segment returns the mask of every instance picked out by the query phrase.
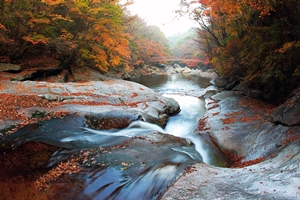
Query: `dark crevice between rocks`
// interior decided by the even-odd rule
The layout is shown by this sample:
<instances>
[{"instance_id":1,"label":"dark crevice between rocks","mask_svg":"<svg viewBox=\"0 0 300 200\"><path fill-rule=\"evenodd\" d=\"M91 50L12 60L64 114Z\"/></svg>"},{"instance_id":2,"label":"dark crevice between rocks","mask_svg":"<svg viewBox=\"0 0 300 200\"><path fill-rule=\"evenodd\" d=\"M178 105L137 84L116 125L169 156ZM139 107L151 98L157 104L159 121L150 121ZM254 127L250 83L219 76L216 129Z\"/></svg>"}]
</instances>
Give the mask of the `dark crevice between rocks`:
<instances>
[{"instance_id":1,"label":"dark crevice between rocks","mask_svg":"<svg viewBox=\"0 0 300 200\"><path fill-rule=\"evenodd\" d=\"M235 150L229 149L225 150L221 148L216 140L210 133L206 133L210 139L210 140L214 145L216 149L218 149L219 152L223 154L224 158L225 157L228 164L227 168L241 168L259 163L265 160L263 157L257 158L253 160L246 161L242 161L244 158L244 156L240 156Z\"/></svg>"},{"instance_id":2,"label":"dark crevice between rocks","mask_svg":"<svg viewBox=\"0 0 300 200\"><path fill-rule=\"evenodd\" d=\"M41 142L35 142L29 141L31 142L26 142L17 147L11 148L4 148L0 149L0 158L1 168L11 169L7 171L12 173L21 174L24 172L33 172L33 170L43 169L46 168L48 162L53 153L60 148L52 146Z\"/></svg>"},{"instance_id":3,"label":"dark crevice between rocks","mask_svg":"<svg viewBox=\"0 0 300 200\"><path fill-rule=\"evenodd\" d=\"M42 80L48 77L53 76L59 75L62 71L62 69L50 69L46 70L38 70L33 73L28 77L23 77L25 78L19 81L29 81L27 80L33 81L37 81Z\"/></svg>"},{"instance_id":4,"label":"dark crevice between rocks","mask_svg":"<svg viewBox=\"0 0 300 200\"><path fill-rule=\"evenodd\" d=\"M17 74L21 72L22 72L21 68L20 70L8 70L4 71L12 74Z\"/></svg>"},{"instance_id":5,"label":"dark crevice between rocks","mask_svg":"<svg viewBox=\"0 0 300 200\"><path fill-rule=\"evenodd\" d=\"M287 124L283 123L279 121L273 121L271 118L270 122L271 122L273 126L278 126L279 125L288 127L299 126L297 125L293 125L291 126ZM300 125L300 124L299 123L299 125Z\"/></svg>"},{"instance_id":6,"label":"dark crevice between rocks","mask_svg":"<svg viewBox=\"0 0 300 200\"><path fill-rule=\"evenodd\" d=\"M213 136L212 137L210 133L207 133L208 136L210 140L218 151L222 153L223 155L227 160L225 161L227 161L229 166L228 166L229 168L233 166L235 161L230 155L235 154L233 155L237 155L237 153L230 153L229 155L229 151L227 152L223 152L225 151L221 148L220 147L218 143Z\"/></svg>"}]
</instances>

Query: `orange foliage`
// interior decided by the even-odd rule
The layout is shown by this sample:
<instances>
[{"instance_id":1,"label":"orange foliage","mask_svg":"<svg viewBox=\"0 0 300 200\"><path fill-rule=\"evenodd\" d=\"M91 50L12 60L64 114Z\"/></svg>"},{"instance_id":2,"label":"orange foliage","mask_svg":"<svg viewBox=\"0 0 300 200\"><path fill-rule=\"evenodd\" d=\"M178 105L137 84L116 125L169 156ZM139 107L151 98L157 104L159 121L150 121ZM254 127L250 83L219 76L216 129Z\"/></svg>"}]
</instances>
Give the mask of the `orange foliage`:
<instances>
[{"instance_id":1,"label":"orange foliage","mask_svg":"<svg viewBox=\"0 0 300 200\"><path fill-rule=\"evenodd\" d=\"M259 110L260 111L267 116L269 116L274 108L275 108L275 106L271 104L266 103L261 100L257 99L252 99L253 98L249 99L243 99L238 102L240 106L253 109L255 110Z\"/></svg>"},{"instance_id":2,"label":"orange foliage","mask_svg":"<svg viewBox=\"0 0 300 200\"><path fill-rule=\"evenodd\" d=\"M233 168L242 168L244 167L253 165L264 161L265 159L262 157L258 158L252 160L241 162L242 161L234 162L234 164L230 167Z\"/></svg>"},{"instance_id":3,"label":"orange foliage","mask_svg":"<svg viewBox=\"0 0 300 200\"><path fill-rule=\"evenodd\" d=\"M286 137L287 138L282 141L282 145L287 145L285 144L291 143L299 139L300 137L300 127L296 133L293 131L292 130L287 133Z\"/></svg>"},{"instance_id":4,"label":"orange foliage","mask_svg":"<svg viewBox=\"0 0 300 200\"><path fill-rule=\"evenodd\" d=\"M244 167L253 165L261 162L265 160L263 157L260 157L252 160L246 161L242 161L244 158L244 156L238 156L238 154L234 153L233 153L230 151L225 151L224 154L230 161L232 164L231 163L231 168L242 168Z\"/></svg>"},{"instance_id":5,"label":"orange foliage","mask_svg":"<svg viewBox=\"0 0 300 200\"><path fill-rule=\"evenodd\" d=\"M37 110L41 110L41 108L54 108L62 105L69 104L76 104L92 106L103 106L108 105L115 106L136 107L143 102L147 106L149 105L145 102L149 102L148 100L134 101L127 102L123 102L119 104L107 102L97 102L92 100L90 101L82 101L74 99L67 102L65 101L59 101L57 100L49 101L35 95L22 95L0 94L1 99L0 104L0 120L23 120L18 126L11 130L5 134L11 134L23 127L29 124L35 123L39 121L49 120L53 118L64 116L66 113L62 111L58 112L45 112L43 117L37 118L30 116L29 113L26 113L26 108L32 108L36 107ZM80 96L84 95L87 96L91 96L95 98L102 98L102 96L97 95L89 93L76 93L68 94L70 93L60 94L66 96ZM131 98L137 97L138 93L133 92ZM25 88L20 88L19 86L20 91L24 91Z\"/></svg>"},{"instance_id":6,"label":"orange foliage","mask_svg":"<svg viewBox=\"0 0 300 200\"><path fill-rule=\"evenodd\" d=\"M210 130L210 127L207 126L207 118L209 117L205 116L207 117L202 117L198 122L197 128L196 131L205 131Z\"/></svg>"},{"instance_id":7,"label":"orange foliage","mask_svg":"<svg viewBox=\"0 0 300 200\"><path fill-rule=\"evenodd\" d=\"M131 96L133 98L138 96L138 93L134 92L133 92Z\"/></svg>"},{"instance_id":8,"label":"orange foliage","mask_svg":"<svg viewBox=\"0 0 300 200\"><path fill-rule=\"evenodd\" d=\"M22 96L3 94L1 94L0 109L0 119L6 119L13 120L20 119L24 118L24 114L20 113L19 112L20 108L27 108L39 106L40 107L47 107L49 106L49 102L47 100L43 100L39 97L35 96L28 96L30 95Z\"/></svg>"},{"instance_id":9,"label":"orange foliage","mask_svg":"<svg viewBox=\"0 0 300 200\"><path fill-rule=\"evenodd\" d=\"M127 70L131 69L129 64L140 64L146 62L149 57L156 56L167 55L167 40L158 27L154 28L149 26L140 19L129 14L126 10L126 5L121 5L119 0L106 1L92 0L87 1L77 0L43 0L37 1L33 0L23 1L22 2L5 0L0 7L0 42L1 56L8 56L15 60L30 55L53 55L65 65L71 65L81 67L96 67L105 72L112 68L118 67ZM133 28L140 29L133 32Z\"/></svg>"},{"instance_id":10,"label":"orange foliage","mask_svg":"<svg viewBox=\"0 0 300 200\"><path fill-rule=\"evenodd\" d=\"M214 17L218 17L223 14L232 15L243 12L243 6L247 5L253 9L258 10L260 13L260 17L263 17L269 14L270 12L275 10L270 1L266 0L255 1L253 0L244 0L240 1L232 0L199 0L198 2L204 6L206 7L205 13L204 14Z\"/></svg>"},{"instance_id":11,"label":"orange foliage","mask_svg":"<svg viewBox=\"0 0 300 200\"><path fill-rule=\"evenodd\" d=\"M77 173L81 170L79 165L78 158L73 158L64 163L60 163L58 166L51 170L49 172L42 176L37 180L36 179L35 185L38 189L43 190L44 190L51 186L51 184L61 176L64 174L68 174Z\"/></svg>"},{"instance_id":12,"label":"orange foliage","mask_svg":"<svg viewBox=\"0 0 300 200\"><path fill-rule=\"evenodd\" d=\"M139 39L141 40L137 40L136 42L140 51L140 58L144 61L150 60L150 58L160 56L167 56L167 53L165 53L165 48L158 42L151 40L143 39Z\"/></svg>"},{"instance_id":13,"label":"orange foliage","mask_svg":"<svg viewBox=\"0 0 300 200\"><path fill-rule=\"evenodd\" d=\"M211 114L214 116L221 114L220 113L220 112L216 112L216 113Z\"/></svg>"},{"instance_id":14,"label":"orange foliage","mask_svg":"<svg viewBox=\"0 0 300 200\"><path fill-rule=\"evenodd\" d=\"M256 114L256 115L252 117L248 116L244 116L238 119L239 122L246 122L259 121L263 119L262 115L258 114Z\"/></svg>"},{"instance_id":15,"label":"orange foliage","mask_svg":"<svg viewBox=\"0 0 300 200\"><path fill-rule=\"evenodd\" d=\"M0 48L3 49L4 55L8 55L15 60L21 57L30 49L35 49L35 51L30 51L30 54L53 53L66 64L73 64L77 66L88 66L92 67L97 66L101 71L106 71L111 67L126 65L130 56L128 37L128 35L124 34L122 20L122 11L118 1L99 1L93 0L89 1L73 0L42 0L40 1L31 0L27 1L22 1L22 4L14 1L4 1L0 10L0 16L1 20L0 29ZM11 40L14 45L7 45Z\"/></svg>"},{"instance_id":16,"label":"orange foliage","mask_svg":"<svg viewBox=\"0 0 300 200\"><path fill-rule=\"evenodd\" d=\"M237 121L237 117L238 115L243 113L243 111L237 111L239 112L228 113L230 114L226 114L224 115L228 117L227 118L223 118L220 120L224 123L222 124L232 124L236 122Z\"/></svg>"}]
</instances>

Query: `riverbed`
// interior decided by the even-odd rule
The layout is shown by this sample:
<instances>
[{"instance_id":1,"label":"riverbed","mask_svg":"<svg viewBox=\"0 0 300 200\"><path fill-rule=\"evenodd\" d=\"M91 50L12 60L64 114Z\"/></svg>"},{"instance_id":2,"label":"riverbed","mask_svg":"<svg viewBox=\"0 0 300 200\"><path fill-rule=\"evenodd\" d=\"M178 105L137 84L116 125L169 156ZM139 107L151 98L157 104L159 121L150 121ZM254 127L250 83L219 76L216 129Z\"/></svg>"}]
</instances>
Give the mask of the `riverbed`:
<instances>
[{"instance_id":1,"label":"riverbed","mask_svg":"<svg viewBox=\"0 0 300 200\"><path fill-rule=\"evenodd\" d=\"M54 119L39 122L27 125L0 142L4 148L1 153L10 155L15 152L22 151L28 156L26 162L34 164L34 172L31 166L17 173L12 171L7 178L11 180L21 175L31 178L39 192L34 193L41 199L156 199L179 177L187 170L196 163L206 163L218 166L227 167L228 163L221 153L212 145L207 145L201 136L194 133L197 126L197 122L206 112L204 99L186 95L191 92L198 92L211 85L210 79L175 74L170 76L160 76L144 77L140 80L134 80L167 97L174 98L180 105L181 111L176 115L170 117L165 128L139 119L123 129L99 130L88 126L84 118L74 115L69 115ZM32 145L37 148L52 149L46 152L27 152L27 147ZM43 163L36 162L36 158L43 159ZM29 194L23 187L21 193ZM5 182L1 185L5 190ZM7 191L6 196L12 191Z\"/></svg>"},{"instance_id":2,"label":"riverbed","mask_svg":"<svg viewBox=\"0 0 300 200\"><path fill-rule=\"evenodd\" d=\"M167 97L174 98L179 103L181 110L177 115L170 117L165 129L167 133L178 137L185 138L194 144L197 151L201 156L201 161L208 164L225 167L229 165L228 161L218 149L214 145L206 143L207 141L199 135L194 133L197 127L199 119L204 116L206 110L205 103L205 99L203 98L193 96L189 96L189 94L200 93L210 86L212 86L211 79L205 77L193 76L182 74L172 74L170 75L161 75L140 77L132 80L138 83L142 84Z\"/></svg>"}]
</instances>

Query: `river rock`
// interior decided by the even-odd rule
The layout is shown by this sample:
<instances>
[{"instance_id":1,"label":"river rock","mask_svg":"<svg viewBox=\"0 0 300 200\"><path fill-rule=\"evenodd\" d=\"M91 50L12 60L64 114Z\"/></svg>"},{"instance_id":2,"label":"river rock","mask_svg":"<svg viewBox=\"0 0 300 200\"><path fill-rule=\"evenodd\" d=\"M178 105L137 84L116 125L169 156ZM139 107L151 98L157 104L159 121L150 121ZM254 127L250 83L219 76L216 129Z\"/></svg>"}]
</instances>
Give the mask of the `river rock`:
<instances>
[{"instance_id":1,"label":"river rock","mask_svg":"<svg viewBox=\"0 0 300 200\"><path fill-rule=\"evenodd\" d=\"M300 153L299 148L296 143L292 144L281 152L274 158L248 167L231 169L233 168L223 168L211 166L203 163L194 165L193 171L188 173L181 177L172 185L162 197L163 200L184 199L198 200L217 199L236 199L240 200L257 199L266 199L295 200L299 199L300 192L299 185L300 181L299 174L299 165Z\"/></svg>"},{"instance_id":2,"label":"river rock","mask_svg":"<svg viewBox=\"0 0 300 200\"><path fill-rule=\"evenodd\" d=\"M192 72L192 70L190 68L186 67L182 69L184 70L181 71L181 73L188 74Z\"/></svg>"},{"instance_id":3,"label":"river rock","mask_svg":"<svg viewBox=\"0 0 300 200\"><path fill-rule=\"evenodd\" d=\"M89 125L85 119L79 116L72 115L28 125L18 131L5 141L0 139L1 152L0 157L0 176L0 188L2 192L2 199L21 199L25 195L34 199L44 200L51 199L155 199L182 173L187 166L195 163L199 155L193 146L184 139L166 134L160 127L140 121L133 122L130 126L122 130L117 129L108 131L98 130L87 128ZM15 192L13 188L19 188Z\"/></svg>"},{"instance_id":4,"label":"river rock","mask_svg":"<svg viewBox=\"0 0 300 200\"><path fill-rule=\"evenodd\" d=\"M232 160L232 168L224 168L212 166L205 164L196 164L194 169L178 179L167 191L161 198L165 200L174 199L298 199L300 194L300 170L299 166L300 152L300 136L299 134L300 126L289 127L278 124L277 126L268 121L273 110L274 106L265 103L259 100L248 97L241 92L225 91L212 96L206 99L207 114L203 118L199 120L198 129L198 134L207 134L218 148L228 158Z\"/></svg>"},{"instance_id":5,"label":"river rock","mask_svg":"<svg viewBox=\"0 0 300 200\"><path fill-rule=\"evenodd\" d=\"M260 158L268 159L286 145L290 138L297 137L299 127L288 127L281 125L275 125L268 120L274 108L274 106L257 99L246 96L241 92L234 92L228 91L226 92L222 92L215 95L206 100L208 109L206 123L207 127L210 127L210 135L215 138L215 140L219 145L223 152L229 151L237 153L239 156L244 158L243 161L248 161Z\"/></svg>"},{"instance_id":6,"label":"river rock","mask_svg":"<svg viewBox=\"0 0 300 200\"><path fill-rule=\"evenodd\" d=\"M178 64L176 63L173 65L175 69L181 68L182 67Z\"/></svg>"},{"instance_id":7,"label":"river rock","mask_svg":"<svg viewBox=\"0 0 300 200\"><path fill-rule=\"evenodd\" d=\"M195 70L191 70L190 73L192 76L199 76L201 72L199 69L193 69Z\"/></svg>"},{"instance_id":8,"label":"river rock","mask_svg":"<svg viewBox=\"0 0 300 200\"><path fill-rule=\"evenodd\" d=\"M175 68L171 66L167 66L166 71L167 74L169 75L178 73Z\"/></svg>"},{"instance_id":9,"label":"river rock","mask_svg":"<svg viewBox=\"0 0 300 200\"><path fill-rule=\"evenodd\" d=\"M179 105L174 99L161 96L150 89L139 84L122 80L110 79L103 81L96 81L76 83L69 82L67 83L55 83L31 81L25 81L21 82L15 81L1 81L1 95L11 95L15 98L13 95L22 96L26 99L31 97L35 99L40 98L41 103L45 106L25 106L26 102L19 101L21 105L15 105L21 115L25 115L21 118L30 118L33 113L37 111L51 113L51 112L58 113L77 113L80 115L95 115L115 112L119 117L123 114L131 114L134 121L136 117L138 117L143 120L164 126L169 115L177 113L180 110ZM3 122L3 119L1 128L5 128L12 123L11 121ZM48 101L42 102L43 99ZM129 120L127 126L130 122Z\"/></svg>"},{"instance_id":10,"label":"river rock","mask_svg":"<svg viewBox=\"0 0 300 200\"><path fill-rule=\"evenodd\" d=\"M213 82L216 87L220 88L224 88L228 90L229 90L235 87L239 82L235 77L227 77L223 76L219 76L215 78Z\"/></svg>"}]
</instances>

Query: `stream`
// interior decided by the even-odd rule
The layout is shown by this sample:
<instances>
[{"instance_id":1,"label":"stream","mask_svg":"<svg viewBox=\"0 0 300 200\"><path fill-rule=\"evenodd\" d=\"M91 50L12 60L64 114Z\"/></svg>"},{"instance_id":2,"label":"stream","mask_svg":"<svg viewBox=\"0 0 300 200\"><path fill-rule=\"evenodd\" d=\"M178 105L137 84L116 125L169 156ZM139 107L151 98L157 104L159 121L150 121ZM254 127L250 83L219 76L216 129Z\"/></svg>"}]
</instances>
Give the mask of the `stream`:
<instances>
[{"instance_id":1,"label":"stream","mask_svg":"<svg viewBox=\"0 0 300 200\"><path fill-rule=\"evenodd\" d=\"M205 114L206 110L205 105L205 101L199 98L185 95L186 93L203 90L208 87L211 86L210 79L202 77L192 76L181 74L173 74L168 76L162 75L141 77L132 80L136 82L146 86L162 94L167 97L174 98L179 104L181 109L180 113L174 116L171 116L165 128L166 132L175 136L185 138L193 143L197 152L201 155L201 161L211 165L220 166L224 167L228 165L223 156L215 146L211 143L210 139L200 135L194 133L195 128L196 130L198 120Z\"/></svg>"},{"instance_id":2,"label":"stream","mask_svg":"<svg viewBox=\"0 0 300 200\"><path fill-rule=\"evenodd\" d=\"M156 125L141 121L132 122L126 129L104 130L97 130L86 127L83 119L79 117L67 116L27 126L17 131L12 137L0 143L7 146L16 147L29 141L45 143L59 148L51 157L47 167L52 168L69 159L79 157L81 163L79 172L67 174L63 177L51 182L51 187L45 191L48 199L118 199L122 200L131 199L156 199L189 167L198 162L204 162L212 165L225 167L229 165L222 155L206 137L193 133L197 126L197 121L206 113L204 100L195 97L182 95L184 92L202 90L211 85L209 79L205 78L178 75L160 76L143 77L132 81L142 84L168 97L174 98L180 104L181 112L171 117L164 129Z\"/></svg>"}]
</instances>

